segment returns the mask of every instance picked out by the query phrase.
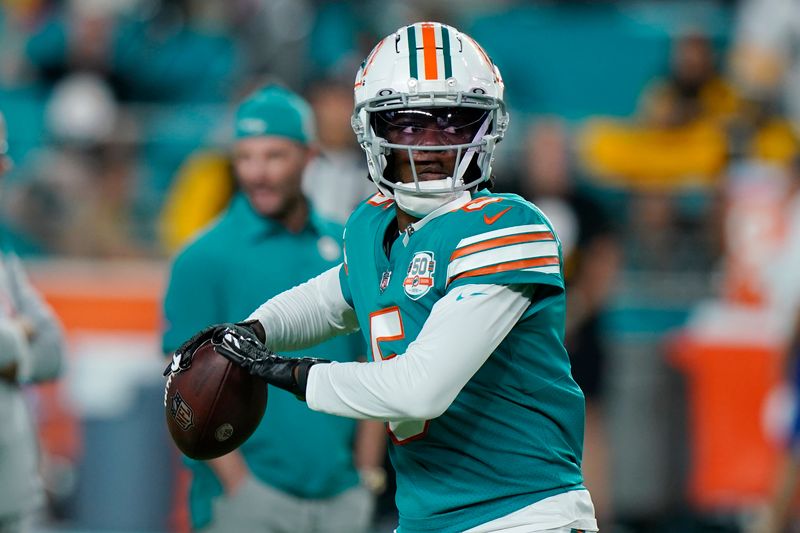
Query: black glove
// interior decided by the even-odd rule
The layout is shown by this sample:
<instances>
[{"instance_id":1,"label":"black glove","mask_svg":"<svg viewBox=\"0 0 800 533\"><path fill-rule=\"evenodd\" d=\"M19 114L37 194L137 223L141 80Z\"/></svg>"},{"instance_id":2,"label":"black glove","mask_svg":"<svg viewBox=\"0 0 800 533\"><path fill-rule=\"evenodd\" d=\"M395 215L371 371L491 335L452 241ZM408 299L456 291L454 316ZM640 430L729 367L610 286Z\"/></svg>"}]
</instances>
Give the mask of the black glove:
<instances>
[{"instance_id":1,"label":"black glove","mask_svg":"<svg viewBox=\"0 0 800 533\"><path fill-rule=\"evenodd\" d=\"M184 370L190 367L194 353L202 344L211 339L216 332L225 330L234 329L238 330L243 335L255 336L255 338L264 339L264 330L262 325L257 320L238 323L225 323L213 325L203 329L186 341L174 352L171 362L163 372L164 376Z\"/></svg>"},{"instance_id":2,"label":"black glove","mask_svg":"<svg viewBox=\"0 0 800 533\"><path fill-rule=\"evenodd\" d=\"M217 352L244 369L254 376L264 379L267 383L290 392L304 401L309 370L313 365L323 363L331 363L329 360L308 357L300 358L283 357L274 353L253 335L246 332L239 326L216 330L212 337L212 342Z\"/></svg>"}]
</instances>

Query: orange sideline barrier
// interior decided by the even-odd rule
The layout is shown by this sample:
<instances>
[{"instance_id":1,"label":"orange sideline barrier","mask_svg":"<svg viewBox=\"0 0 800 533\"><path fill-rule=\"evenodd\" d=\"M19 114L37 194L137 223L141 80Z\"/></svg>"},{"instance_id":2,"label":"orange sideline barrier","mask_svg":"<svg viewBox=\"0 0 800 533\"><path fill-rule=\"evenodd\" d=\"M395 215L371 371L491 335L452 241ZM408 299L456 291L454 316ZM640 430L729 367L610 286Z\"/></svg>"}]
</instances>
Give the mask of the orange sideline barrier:
<instances>
[{"instance_id":1,"label":"orange sideline barrier","mask_svg":"<svg viewBox=\"0 0 800 533\"><path fill-rule=\"evenodd\" d=\"M31 280L52 307L69 333L78 330L140 332L158 332L160 328L160 303L163 293L167 266L161 263L71 262L53 262L55 263L32 264L29 268Z\"/></svg>"},{"instance_id":2,"label":"orange sideline barrier","mask_svg":"<svg viewBox=\"0 0 800 533\"><path fill-rule=\"evenodd\" d=\"M768 440L762 425L763 404L767 394L780 380L780 354L776 346L727 344L721 341L707 342L684 335L673 340L669 349L671 361L687 375L690 416L691 462L689 485L689 499L697 508L710 511L752 505L765 499L771 492L779 459L779 451L776 445Z\"/></svg>"}]
</instances>

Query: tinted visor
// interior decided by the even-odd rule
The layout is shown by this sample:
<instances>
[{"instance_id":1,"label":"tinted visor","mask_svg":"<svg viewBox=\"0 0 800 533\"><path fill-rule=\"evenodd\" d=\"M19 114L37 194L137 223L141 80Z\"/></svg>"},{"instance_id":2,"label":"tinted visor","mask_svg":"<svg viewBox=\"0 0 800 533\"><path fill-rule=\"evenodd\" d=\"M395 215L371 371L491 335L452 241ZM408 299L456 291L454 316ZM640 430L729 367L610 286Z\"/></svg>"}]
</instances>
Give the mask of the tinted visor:
<instances>
[{"instance_id":1,"label":"tinted visor","mask_svg":"<svg viewBox=\"0 0 800 533\"><path fill-rule=\"evenodd\" d=\"M372 115L372 125L377 135L394 144L415 145L423 144L427 140L437 144L464 144L472 142L477 132L488 116L489 111L481 109L456 107L443 107L439 108L401 109L378 112Z\"/></svg>"}]
</instances>

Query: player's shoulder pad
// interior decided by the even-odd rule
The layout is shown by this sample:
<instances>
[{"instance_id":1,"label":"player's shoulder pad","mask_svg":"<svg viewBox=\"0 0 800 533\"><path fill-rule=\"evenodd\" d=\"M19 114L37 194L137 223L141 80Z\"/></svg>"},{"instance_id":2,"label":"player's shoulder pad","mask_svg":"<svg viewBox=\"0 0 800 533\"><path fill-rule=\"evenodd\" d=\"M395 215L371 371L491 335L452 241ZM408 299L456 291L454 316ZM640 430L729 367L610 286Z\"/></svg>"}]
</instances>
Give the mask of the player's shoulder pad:
<instances>
[{"instance_id":1,"label":"player's shoulder pad","mask_svg":"<svg viewBox=\"0 0 800 533\"><path fill-rule=\"evenodd\" d=\"M367 198L357 205L346 222L345 227L349 227L354 223L362 223L366 220L379 216L387 210L394 207L395 203L393 198L387 197L380 193L376 193Z\"/></svg>"},{"instance_id":2,"label":"player's shoulder pad","mask_svg":"<svg viewBox=\"0 0 800 533\"><path fill-rule=\"evenodd\" d=\"M519 226L541 226L542 230L552 231L552 225L545 215L534 204L515 194L503 194L482 192L475 195L471 201L457 210L456 216L452 218L452 223L461 227L463 232L471 234L477 234L496 231Z\"/></svg>"},{"instance_id":3,"label":"player's shoulder pad","mask_svg":"<svg viewBox=\"0 0 800 533\"><path fill-rule=\"evenodd\" d=\"M447 284L479 279L493 283L521 283L533 282L560 285L561 263L561 246L550 222L536 206L516 195L479 193L467 204L461 207L448 222L450 226L445 233L451 236L447 274Z\"/></svg>"}]
</instances>

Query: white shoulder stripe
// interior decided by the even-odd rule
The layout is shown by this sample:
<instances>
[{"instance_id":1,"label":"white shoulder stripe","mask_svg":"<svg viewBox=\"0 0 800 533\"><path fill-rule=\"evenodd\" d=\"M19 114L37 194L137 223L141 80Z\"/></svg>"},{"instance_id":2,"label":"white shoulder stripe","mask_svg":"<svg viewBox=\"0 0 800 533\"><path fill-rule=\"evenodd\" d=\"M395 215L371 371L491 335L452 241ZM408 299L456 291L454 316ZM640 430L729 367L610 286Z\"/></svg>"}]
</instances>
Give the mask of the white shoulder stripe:
<instances>
[{"instance_id":1,"label":"white shoulder stripe","mask_svg":"<svg viewBox=\"0 0 800 533\"><path fill-rule=\"evenodd\" d=\"M494 248L455 259L448 265L447 276L448 280L463 273L479 268L507 262L545 257L558 256L558 248L555 241L539 241L541 242L524 243L498 248Z\"/></svg>"},{"instance_id":2,"label":"white shoulder stripe","mask_svg":"<svg viewBox=\"0 0 800 533\"><path fill-rule=\"evenodd\" d=\"M509 227L483 233L462 239L458 244L456 248L458 248L491 239L511 235L546 231L550 231L550 228L544 224L532 224L528 225L524 225Z\"/></svg>"},{"instance_id":3,"label":"white shoulder stripe","mask_svg":"<svg viewBox=\"0 0 800 533\"><path fill-rule=\"evenodd\" d=\"M535 272L547 274L560 274L560 265L552 265L550 266L533 267L522 269L522 271L531 272Z\"/></svg>"}]
</instances>

